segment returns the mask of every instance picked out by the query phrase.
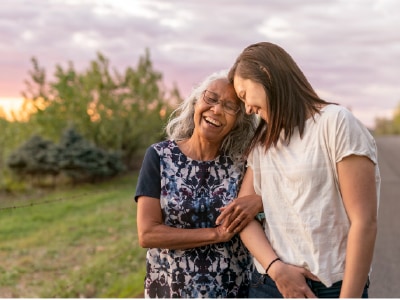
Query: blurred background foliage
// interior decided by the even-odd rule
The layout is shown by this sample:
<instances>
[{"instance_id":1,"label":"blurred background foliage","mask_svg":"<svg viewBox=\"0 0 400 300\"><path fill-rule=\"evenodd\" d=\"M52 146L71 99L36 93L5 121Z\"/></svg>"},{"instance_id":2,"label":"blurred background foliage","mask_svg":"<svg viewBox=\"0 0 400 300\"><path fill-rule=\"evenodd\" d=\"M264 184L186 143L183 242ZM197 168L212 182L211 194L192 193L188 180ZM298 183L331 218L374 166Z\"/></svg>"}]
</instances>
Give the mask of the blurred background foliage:
<instances>
[{"instance_id":1,"label":"blurred background foliage","mask_svg":"<svg viewBox=\"0 0 400 300\"><path fill-rule=\"evenodd\" d=\"M154 68L147 48L145 52L139 59L135 67L128 66L122 73L111 67L109 60L99 52L96 59L90 62L88 68L78 72L70 61L65 69L60 65L56 65L52 80L48 80L47 72L39 63L38 59L32 57L32 69L28 71L29 77L25 82L26 87L22 94L24 99L23 110L17 120L9 121L0 112L0 125L2 136L0 143L0 191L10 192L37 186L61 184L68 182L94 181L107 179L127 170L136 169L140 166L145 149L151 144L164 138L163 128L172 110L182 99L176 85L169 90L164 87L162 74Z\"/></svg>"},{"instance_id":2,"label":"blurred background foliage","mask_svg":"<svg viewBox=\"0 0 400 300\"><path fill-rule=\"evenodd\" d=\"M25 82L26 88L22 93L24 100L22 113L13 121L7 120L4 111L0 109L0 128L2 137L0 141L0 192L7 193L39 186L52 186L68 183L93 182L110 178L122 172L136 169L140 166L145 149L151 144L164 138L163 128L171 112L182 99L179 90L175 85L169 90L164 87L162 73L154 69L150 56L150 52L147 48L134 67L128 67L121 72L111 67L109 60L99 52L95 60L90 61L86 69L77 72L72 61L65 67L56 65L51 81L36 57L32 57L32 69L28 71L28 78ZM375 118L375 127L370 129L375 136L400 134L400 103L392 118ZM72 146L73 138L77 139Z\"/></svg>"}]
</instances>

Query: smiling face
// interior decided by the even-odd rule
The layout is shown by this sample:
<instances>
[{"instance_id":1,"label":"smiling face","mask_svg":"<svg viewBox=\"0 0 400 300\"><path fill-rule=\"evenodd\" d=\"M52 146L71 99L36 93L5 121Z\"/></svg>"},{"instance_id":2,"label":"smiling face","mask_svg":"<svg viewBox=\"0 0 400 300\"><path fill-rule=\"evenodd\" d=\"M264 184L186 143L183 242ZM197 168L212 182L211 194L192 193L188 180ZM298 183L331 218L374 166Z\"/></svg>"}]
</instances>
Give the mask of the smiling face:
<instances>
[{"instance_id":1,"label":"smiling face","mask_svg":"<svg viewBox=\"0 0 400 300\"><path fill-rule=\"evenodd\" d=\"M194 118L195 128L193 133L209 141L210 142L221 143L224 138L233 128L235 124L237 115L226 113L223 106L226 106L229 101L237 105L241 102L238 99L234 89L227 79L219 79L212 82L207 88L211 95L219 100L218 104L214 105L208 104L204 99L204 93L200 99L198 99L195 107Z\"/></svg>"},{"instance_id":2,"label":"smiling face","mask_svg":"<svg viewBox=\"0 0 400 300\"><path fill-rule=\"evenodd\" d=\"M268 123L269 118L268 111L268 102L267 95L264 88L261 84L256 82L249 79L245 79L235 74L234 79L234 88L240 100L244 102L247 114L256 114L260 116L264 120Z\"/></svg>"}]
</instances>

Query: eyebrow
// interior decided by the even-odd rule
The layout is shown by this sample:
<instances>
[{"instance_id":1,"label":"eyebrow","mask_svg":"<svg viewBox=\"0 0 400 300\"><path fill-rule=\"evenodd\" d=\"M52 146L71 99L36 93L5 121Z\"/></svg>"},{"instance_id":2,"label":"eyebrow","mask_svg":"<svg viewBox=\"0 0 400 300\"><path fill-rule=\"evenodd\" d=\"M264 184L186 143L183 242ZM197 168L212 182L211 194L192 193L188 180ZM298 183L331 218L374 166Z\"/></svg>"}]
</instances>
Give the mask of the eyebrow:
<instances>
[{"instance_id":1,"label":"eyebrow","mask_svg":"<svg viewBox=\"0 0 400 300\"><path fill-rule=\"evenodd\" d=\"M205 90L214 95L215 95L218 100L221 101L221 100L225 102L227 101L232 102L235 104L240 105L238 104L237 103L237 99L233 99L229 98L225 99L221 99L221 95L218 94L218 93L211 91L207 89ZM240 98L239 99L240 101Z\"/></svg>"},{"instance_id":2,"label":"eyebrow","mask_svg":"<svg viewBox=\"0 0 400 300\"><path fill-rule=\"evenodd\" d=\"M216 95L216 96L220 97L221 96L217 93L209 90L205 90L212 94Z\"/></svg>"}]
</instances>

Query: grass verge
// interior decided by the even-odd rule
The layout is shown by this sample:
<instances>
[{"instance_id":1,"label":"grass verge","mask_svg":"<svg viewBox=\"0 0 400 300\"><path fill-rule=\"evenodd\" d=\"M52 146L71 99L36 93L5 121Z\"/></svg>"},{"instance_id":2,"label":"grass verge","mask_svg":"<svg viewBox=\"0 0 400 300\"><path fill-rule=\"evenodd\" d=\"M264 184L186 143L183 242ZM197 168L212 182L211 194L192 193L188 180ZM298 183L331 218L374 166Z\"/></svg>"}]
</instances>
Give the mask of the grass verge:
<instances>
[{"instance_id":1,"label":"grass verge","mask_svg":"<svg viewBox=\"0 0 400 300\"><path fill-rule=\"evenodd\" d=\"M0 202L0 298L20 297L25 298L133 298L141 295L143 291L143 280L145 272L145 249L138 247L136 224L136 205L133 200L137 174L132 174L104 183L80 186L67 189L60 189L27 199L8 199Z\"/></svg>"}]
</instances>

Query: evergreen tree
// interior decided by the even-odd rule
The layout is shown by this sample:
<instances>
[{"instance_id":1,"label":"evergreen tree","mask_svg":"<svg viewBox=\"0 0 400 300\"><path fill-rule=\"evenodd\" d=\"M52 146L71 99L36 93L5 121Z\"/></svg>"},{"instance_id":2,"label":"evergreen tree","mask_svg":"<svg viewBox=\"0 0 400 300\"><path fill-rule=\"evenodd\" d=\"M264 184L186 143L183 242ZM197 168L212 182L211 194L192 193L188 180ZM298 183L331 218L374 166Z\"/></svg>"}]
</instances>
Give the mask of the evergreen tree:
<instances>
[{"instance_id":1,"label":"evergreen tree","mask_svg":"<svg viewBox=\"0 0 400 300\"><path fill-rule=\"evenodd\" d=\"M9 156L7 162L7 166L17 174L22 177L30 177L35 184L35 177L36 179L36 183L40 183L41 179L50 174L53 178L59 174L60 170L58 162L60 155L60 149L53 142L44 139L37 135L34 135Z\"/></svg>"},{"instance_id":2,"label":"evergreen tree","mask_svg":"<svg viewBox=\"0 0 400 300\"><path fill-rule=\"evenodd\" d=\"M63 134L60 143L61 154L59 162L60 169L69 177L73 180L74 183L88 180L93 182L98 180L115 176L124 170L124 166L119 155L113 152L109 153L102 149L98 148L87 140L74 129L69 127Z\"/></svg>"}]
</instances>

